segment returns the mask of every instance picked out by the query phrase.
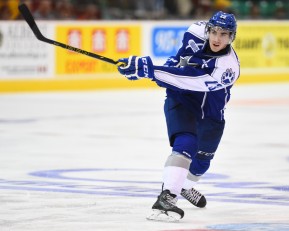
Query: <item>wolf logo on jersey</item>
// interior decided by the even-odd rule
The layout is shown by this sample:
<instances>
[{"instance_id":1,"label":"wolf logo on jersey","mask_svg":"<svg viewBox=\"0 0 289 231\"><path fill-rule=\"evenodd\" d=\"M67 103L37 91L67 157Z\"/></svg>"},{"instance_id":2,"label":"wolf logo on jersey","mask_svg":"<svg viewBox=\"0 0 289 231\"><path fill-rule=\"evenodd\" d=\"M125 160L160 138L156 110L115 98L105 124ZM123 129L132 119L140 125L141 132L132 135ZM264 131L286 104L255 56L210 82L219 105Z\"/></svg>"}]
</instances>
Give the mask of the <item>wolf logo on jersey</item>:
<instances>
[{"instance_id":1,"label":"wolf logo on jersey","mask_svg":"<svg viewBox=\"0 0 289 231\"><path fill-rule=\"evenodd\" d=\"M221 79L222 83L225 85L231 84L234 81L235 77L235 72L233 72L231 68L229 69L227 69L226 72L223 73Z\"/></svg>"}]
</instances>

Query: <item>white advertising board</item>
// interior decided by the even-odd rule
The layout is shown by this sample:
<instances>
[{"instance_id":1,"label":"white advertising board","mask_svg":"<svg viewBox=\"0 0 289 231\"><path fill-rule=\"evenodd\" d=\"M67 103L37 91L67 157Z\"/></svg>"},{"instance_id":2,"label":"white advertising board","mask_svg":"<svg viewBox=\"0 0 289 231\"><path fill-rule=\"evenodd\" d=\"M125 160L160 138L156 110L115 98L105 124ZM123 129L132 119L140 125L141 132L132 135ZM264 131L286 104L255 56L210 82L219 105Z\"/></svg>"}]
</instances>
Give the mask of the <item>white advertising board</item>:
<instances>
[{"instance_id":1,"label":"white advertising board","mask_svg":"<svg viewBox=\"0 0 289 231\"><path fill-rule=\"evenodd\" d=\"M51 78L54 73L54 48L36 39L34 35L26 22L10 22L4 21L0 23L0 79L4 80L22 79L29 77L31 79ZM48 36L54 37L54 26L46 23L45 24L39 23L40 30Z\"/></svg>"}]
</instances>

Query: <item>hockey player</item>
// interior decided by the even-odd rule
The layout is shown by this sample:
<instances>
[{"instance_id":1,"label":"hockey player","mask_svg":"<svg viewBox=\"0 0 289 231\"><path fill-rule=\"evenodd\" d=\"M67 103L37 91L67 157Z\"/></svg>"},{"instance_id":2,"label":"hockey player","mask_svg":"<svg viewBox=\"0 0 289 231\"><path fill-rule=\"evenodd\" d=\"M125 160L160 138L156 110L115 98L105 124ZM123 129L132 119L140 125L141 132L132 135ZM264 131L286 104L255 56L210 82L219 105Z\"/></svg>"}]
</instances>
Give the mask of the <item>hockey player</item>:
<instances>
[{"instance_id":1,"label":"hockey player","mask_svg":"<svg viewBox=\"0 0 289 231\"><path fill-rule=\"evenodd\" d=\"M119 72L130 80L137 80L143 78L148 78L154 81L160 86L166 88L167 97L165 101L164 109L169 139L172 150L171 155L167 158L163 172L163 184L162 191L152 207L152 213L146 218L152 220L177 221L184 216L184 211L176 206L177 196L181 195L194 205L198 207L206 207L206 198L193 188L202 175L209 169L210 163L214 156L222 136L225 124L224 113L225 106L230 98L230 89L239 77L240 67L237 55L231 45L235 38L237 26L234 15L219 11L212 16L208 22L201 21L191 25L183 36L183 44L175 56L169 58L163 66L155 66L149 56L143 57L132 56L118 60L125 64L118 67Z\"/></svg>"}]
</instances>

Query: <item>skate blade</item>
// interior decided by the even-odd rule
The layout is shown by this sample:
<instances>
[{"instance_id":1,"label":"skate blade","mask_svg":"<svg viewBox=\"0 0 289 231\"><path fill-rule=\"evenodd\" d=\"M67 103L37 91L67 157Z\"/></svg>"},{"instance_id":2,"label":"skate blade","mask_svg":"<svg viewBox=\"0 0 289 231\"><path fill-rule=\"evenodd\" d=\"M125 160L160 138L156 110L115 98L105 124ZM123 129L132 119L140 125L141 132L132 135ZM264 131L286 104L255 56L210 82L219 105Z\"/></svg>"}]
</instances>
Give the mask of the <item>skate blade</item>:
<instances>
[{"instance_id":1,"label":"skate blade","mask_svg":"<svg viewBox=\"0 0 289 231\"><path fill-rule=\"evenodd\" d=\"M179 221L181 218L181 216L177 213L169 211L167 212L160 210L153 209L151 214L146 217L147 220L155 221L172 222L179 222Z\"/></svg>"}]
</instances>

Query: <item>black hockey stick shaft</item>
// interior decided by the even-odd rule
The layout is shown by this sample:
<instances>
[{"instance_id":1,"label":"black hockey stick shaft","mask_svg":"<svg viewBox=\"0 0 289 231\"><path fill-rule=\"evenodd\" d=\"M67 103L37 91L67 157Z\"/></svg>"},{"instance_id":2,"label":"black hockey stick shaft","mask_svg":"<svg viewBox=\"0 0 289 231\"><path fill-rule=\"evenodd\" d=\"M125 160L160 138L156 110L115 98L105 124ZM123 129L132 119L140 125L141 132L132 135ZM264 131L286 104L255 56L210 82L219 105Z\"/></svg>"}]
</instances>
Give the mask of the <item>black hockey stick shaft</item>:
<instances>
[{"instance_id":1,"label":"black hockey stick shaft","mask_svg":"<svg viewBox=\"0 0 289 231\"><path fill-rule=\"evenodd\" d=\"M77 48L52 40L45 37L43 35L40 31L30 11L26 5L22 4L18 6L18 8L21 14L30 27L34 34L37 38L39 40L53 45L61 47L65 49L69 50L88 56L94 58L116 65L121 65L122 63L109 58Z\"/></svg>"}]
</instances>

